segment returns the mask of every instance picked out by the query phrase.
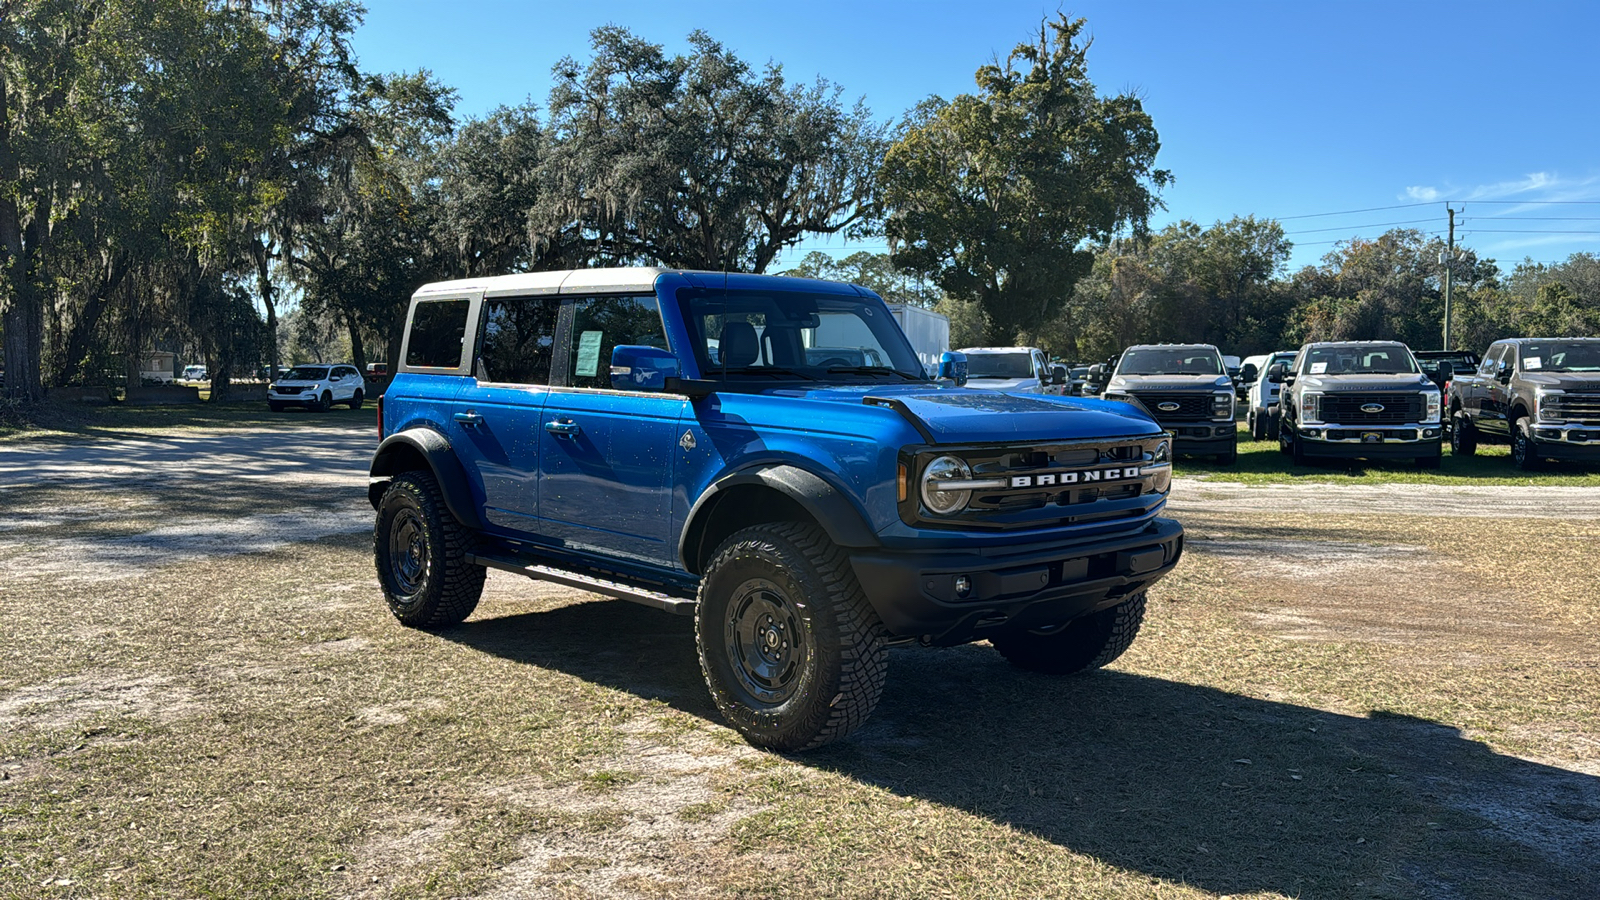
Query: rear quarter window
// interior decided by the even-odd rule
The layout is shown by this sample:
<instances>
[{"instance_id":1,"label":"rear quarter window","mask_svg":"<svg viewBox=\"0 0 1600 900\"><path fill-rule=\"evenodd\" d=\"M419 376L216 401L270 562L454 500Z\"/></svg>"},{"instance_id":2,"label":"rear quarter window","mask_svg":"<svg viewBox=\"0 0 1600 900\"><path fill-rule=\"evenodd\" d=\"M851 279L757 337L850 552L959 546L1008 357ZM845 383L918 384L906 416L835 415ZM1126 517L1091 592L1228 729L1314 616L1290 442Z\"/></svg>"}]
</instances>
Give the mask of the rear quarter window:
<instances>
[{"instance_id":1,"label":"rear quarter window","mask_svg":"<svg viewBox=\"0 0 1600 900\"><path fill-rule=\"evenodd\" d=\"M406 365L413 367L454 369L460 366L463 353L467 319L471 301L467 299L420 301L414 309L407 347Z\"/></svg>"}]
</instances>

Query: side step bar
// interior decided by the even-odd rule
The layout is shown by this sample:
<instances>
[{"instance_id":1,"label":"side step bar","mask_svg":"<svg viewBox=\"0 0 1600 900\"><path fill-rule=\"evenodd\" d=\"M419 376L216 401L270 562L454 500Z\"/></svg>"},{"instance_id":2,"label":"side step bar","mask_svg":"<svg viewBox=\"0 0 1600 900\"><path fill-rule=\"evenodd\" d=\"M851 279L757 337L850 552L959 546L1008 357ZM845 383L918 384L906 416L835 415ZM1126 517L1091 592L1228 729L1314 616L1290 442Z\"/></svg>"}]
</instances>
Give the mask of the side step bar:
<instances>
[{"instance_id":1,"label":"side step bar","mask_svg":"<svg viewBox=\"0 0 1600 900\"><path fill-rule=\"evenodd\" d=\"M466 556L470 563L523 575L527 577L577 588L606 596L627 600L666 611L678 615L693 616L696 604L694 599L679 597L644 588L544 565L531 564L525 559L510 555L475 553Z\"/></svg>"}]
</instances>

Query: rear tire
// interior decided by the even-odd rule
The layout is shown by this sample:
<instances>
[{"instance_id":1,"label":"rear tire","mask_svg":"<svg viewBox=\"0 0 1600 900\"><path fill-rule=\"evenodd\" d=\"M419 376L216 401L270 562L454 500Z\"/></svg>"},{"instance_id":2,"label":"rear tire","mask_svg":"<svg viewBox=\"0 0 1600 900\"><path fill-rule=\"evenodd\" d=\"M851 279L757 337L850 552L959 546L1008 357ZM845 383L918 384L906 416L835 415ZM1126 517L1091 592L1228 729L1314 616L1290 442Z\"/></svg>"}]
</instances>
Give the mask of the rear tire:
<instances>
[{"instance_id":1,"label":"rear tire","mask_svg":"<svg viewBox=\"0 0 1600 900\"><path fill-rule=\"evenodd\" d=\"M881 694L888 669L884 627L860 587L846 554L816 525L782 522L753 526L734 533L716 550L701 582L695 616L696 643L702 670L713 701L731 725L755 746L778 751L808 750L838 740L858 728L869 717Z\"/></svg>"},{"instance_id":2,"label":"rear tire","mask_svg":"<svg viewBox=\"0 0 1600 900\"><path fill-rule=\"evenodd\" d=\"M1132 643L1140 629L1146 608L1146 594L1142 592L1113 607L1072 621L1050 633L1020 632L993 638L990 642L1011 664L1024 670L1054 675L1068 675L1103 667L1118 658Z\"/></svg>"},{"instance_id":3,"label":"rear tire","mask_svg":"<svg viewBox=\"0 0 1600 900\"><path fill-rule=\"evenodd\" d=\"M405 626L427 630L441 629L463 622L479 603L487 570L466 560L471 536L446 508L440 489L432 473L420 470L402 473L392 480L379 503L374 532L374 557L380 584L391 612Z\"/></svg>"},{"instance_id":4,"label":"rear tire","mask_svg":"<svg viewBox=\"0 0 1600 900\"><path fill-rule=\"evenodd\" d=\"M353 410L358 410L362 408L364 401L364 394L362 390L358 388L354 393L347 406Z\"/></svg>"},{"instance_id":5,"label":"rear tire","mask_svg":"<svg viewBox=\"0 0 1600 900\"><path fill-rule=\"evenodd\" d=\"M1475 454L1478 446L1478 437L1476 429L1469 418L1463 413L1458 412L1451 420L1450 444L1453 456L1471 456Z\"/></svg>"}]
</instances>

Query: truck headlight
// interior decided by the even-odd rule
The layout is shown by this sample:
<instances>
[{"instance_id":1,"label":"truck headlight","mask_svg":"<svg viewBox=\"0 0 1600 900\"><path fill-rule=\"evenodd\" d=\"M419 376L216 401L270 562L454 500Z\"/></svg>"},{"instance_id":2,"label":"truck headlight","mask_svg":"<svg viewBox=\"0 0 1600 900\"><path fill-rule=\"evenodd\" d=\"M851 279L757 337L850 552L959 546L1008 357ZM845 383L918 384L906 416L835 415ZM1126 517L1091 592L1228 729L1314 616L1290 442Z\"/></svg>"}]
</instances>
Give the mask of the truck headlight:
<instances>
[{"instance_id":1,"label":"truck headlight","mask_svg":"<svg viewBox=\"0 0 1600 900\"><path fill-rule=\"evenodd\" d=\"M970 466L962 459L952 456L941 456L930 462L924 470L920 484L920 497L926 509L937 515L950 515L964 510L971 497L971 489L950 490L942 486L940 482L970 482L972 473Z\"/></svg>"},{"instance_id":2,"label":"truck headlight","mask_svg":"<svg viewBox=\"0 0 1600 900\"><path fill-rule=\"evenodd\" d=\"M1441 421L1442 405L1442 395L1436 391L1424 392L1425 408L1424 423L1437 423Z\"/></svg>"},{"instance_id":3,"label":"truck headlight","mask_svg":"<svg viewBox=\"0 0 1600 900\"><path fill-rule=\"evenodd\" d=\"M1563 390L1552 390L1540 389L1535 393L1536 418L1540 421L1556 423L1562 423L1566 420L1560 416L1559 405L1560 401L1564 394Z\"/></svg>"},{"instance_id":4,"label":"truck headlight","mask_svg":"<svg viewBox=\"0 0 1600 900\"><path fill-rule=\"evenodd\" d=\"M1307 392L1302 394L1300 400L1299 416L1301 424L1321 423L1320 412L1320 401L1322 394L1315 392Z\"/></svg>"},{"instance_id":5,"label":"truck headlight","mask_svg":"<svg viewBox=\"0 0 1600 900\"><path fill-rule=\"evenodd\" d=\"M1234 391L1216 391L1213 396L1213 418L1232 420L1235 416L1234 408L1235 398Z\"/></svg>"}]
</instances>

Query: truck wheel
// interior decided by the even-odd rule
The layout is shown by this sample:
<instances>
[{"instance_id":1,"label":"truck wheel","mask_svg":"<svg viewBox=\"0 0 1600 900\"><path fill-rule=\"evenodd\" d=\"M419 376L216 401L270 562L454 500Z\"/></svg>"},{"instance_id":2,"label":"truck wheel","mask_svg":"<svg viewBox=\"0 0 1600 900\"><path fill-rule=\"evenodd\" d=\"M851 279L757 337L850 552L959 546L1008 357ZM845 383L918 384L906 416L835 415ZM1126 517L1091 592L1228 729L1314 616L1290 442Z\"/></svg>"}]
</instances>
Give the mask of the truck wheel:
<instances>
[{"instance_id":1,"label":"truck wheel","mask_svg":"<svg viewBox=\"0 0 1600 900\"><path fill-rule=\"evenodd\" d=\"M1470 456L1475 454L1478 442L1478 438L1475 426L1466 415L1458 413L1451 421L1450 442L1453 456Z\"/></svg>"},{"instance_id":2,"label":"truck wheel","mask_svg":"<svg viewBox=\"0 0 1600 900\"><path fill-rule=\"evenodd\" d=\"M313 412L326 412L331 409L332 403L332 398L331 393L325 391L314 403L311 408Z\"/></svg>"},{"instance_id":3,"label":"truck wheel","mask_svg":"<svg viewBox=\"0 0 1600 900\"><path fill-rule=\"evenodd\" d=\"M1265 435L1264 424L1253 409L1247 413L1247 422L1249 431L1253 440L1263 440Z\"/></svg>"},{"instance_id":4,"label":"truck wheel","mask_svg":"<svg viewBox=\"0 0 1600 900\"><path fill-rule=\"evenodd\" d=\"M1237 446L1233 445L1227 452L1216 454L1216 460L1219 465L1230 466L1235 464L1237 460Z\"/></svg>"},{"instance_id":5,"label":"truck wheel","mask_svg":"<svg viewBox=\"0 0 1600 900\"><path fill-rule=\"evenodd\" d=\"M364 400L364 394L362 390L357 388L347 406L353 410L358 410L362 408Z\"/></svg>"},{"instance_id":6,"label":"truck wheel","mask_svg":"<svg viewBox=\"0 0 1600 900\"><path fill-rule=\"evenodd\" d=\"M1011 664L1024 670L1056 675L1066 675L1103 667L1116 659L1131 645L1141 626L1146 606L1146 594L1141 592L1114 607L1074 620L1055 630L1045 633L1026 631L993 638L991 643Z\"/></svg>"},{"instance_id":7,"label":"truck wheel","mask_svg":"<svg viewBox=\"0 0 1600 900\"><path fill-rule=\"evenodd\" d=\"M1438 469L1441 467L1442 457L1440 454L1429 455L1415 458L1416 465L1420 469Z\"/></svg>"},{"instance_id":8,"label":"truck wheel","mask_svg":"<svg viewBox=\"0 0 1600 900\"><path fill-rule=\"evenodd\" d=\"M1541 467L1542 460L1536 440L1524 429L1524 420L1518 419L1512 422L1510 427L1511 457L1513 464L1522 471L1538 471Z\"/></svg>"},{"instance_id":9,"label":"truck wheel","mask_svg":"<svg viewBox=\"0 0 1600 900\"><path fill-rule=\"evenodd\" d=\"M1267 440L1275 440L1279 437L1280 426L1278 414L1274 412L1267 413L1266 434Z\"/></svg>"},{"instance_id":10,"label":"truck wheel","mask_svg":"<svg viewBox=\"0 0 1600 900\"><path fill-rule=\"evenodd\" d=\"M412 470L396 476L385 491L378 508L374 533L374 559L380 583L391 613L405 626L430 630L456 625L466 619L479 602L487 570L466 560L470 535L447 510L439 487L432 473Z\"/></svg>"},{"instance_id":11,"label":"truck wheel","mask_svg":"<svg viewBox=\"0 0 1600 900\"><path fill-rule=\"evenodd\" d=\"M702 580L696 610L696 642L703 673L716 707L749 742L763 748L781 751L809 750L844 737L865 722L880 697L888 669L884 628L857 581L845 552L814 525L787 522L756 525L734 533L716 550Z\"/></svg>"},{"instance_id":12,"label":"truck wheel","mask_svg":"<svg viewBox=\"0 0 1600 900\"><path fill-rule=\"evenodd\" d=\"M284 404L277 401L269 401L269 410L273 412L281 412L284 408Z\"/></svg>"}]
</instances>

